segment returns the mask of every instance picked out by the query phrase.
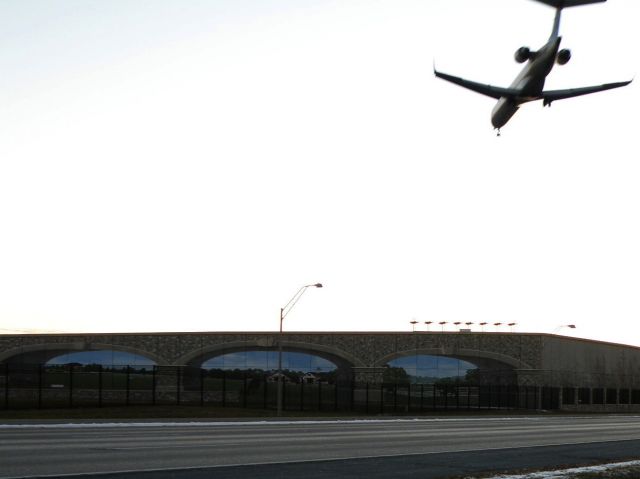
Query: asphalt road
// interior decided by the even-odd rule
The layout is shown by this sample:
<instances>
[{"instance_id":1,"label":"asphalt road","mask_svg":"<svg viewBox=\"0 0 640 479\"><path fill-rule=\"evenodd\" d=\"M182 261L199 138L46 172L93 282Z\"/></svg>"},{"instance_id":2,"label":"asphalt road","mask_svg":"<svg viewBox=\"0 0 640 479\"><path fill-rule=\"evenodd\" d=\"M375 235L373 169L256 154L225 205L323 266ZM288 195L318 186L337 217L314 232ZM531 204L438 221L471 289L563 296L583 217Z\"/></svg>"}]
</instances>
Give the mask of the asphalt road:
<instances>
[{"instance_id":1,"label":"asphalt road","mask_svg":"<svg viewBox=\"0 0 640 479\"><path fill-rule=\"evenodd\" d=\"M166 477L177 478L302 477L308 479L318 477L401 477L440 478L483 471L572 465L640 458L640 416L538 417L433 419L389 421L262 423L240 423L139 425L123 424L117 426L97 425L8 428L0 425L0 478L27 477L116 472L119 478Z\"/></svg>"}]
</instances>

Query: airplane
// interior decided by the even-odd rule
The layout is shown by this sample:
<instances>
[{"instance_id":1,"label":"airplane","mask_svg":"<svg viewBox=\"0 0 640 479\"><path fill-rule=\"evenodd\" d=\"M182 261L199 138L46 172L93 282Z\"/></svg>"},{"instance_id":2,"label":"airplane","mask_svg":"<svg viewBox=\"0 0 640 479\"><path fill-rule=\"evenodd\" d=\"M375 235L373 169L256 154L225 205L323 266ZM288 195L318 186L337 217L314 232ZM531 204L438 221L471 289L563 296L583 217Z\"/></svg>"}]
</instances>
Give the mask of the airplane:
<instances>
[{"instance_id":1,"label":"airplane","mask_svg":"<svg viewBox=\"0 0 640 479\"><path fill-rule=\"evenodd\" d=\"M475 82L437 71L434 64L434 73L437 77L481 94L494 98L498 100L491 114L491 122L500 137L500 130L518 110L521 104L532 101L543 100L543 106L550 106L553 101L579 96L621 87L630 84L632 80L578 88L544 91L544 86L546 78L551 71L555 63L562 65L568 63L571 57L571 52L567 49L560 50L561 37L559 32L561 13L564 8L604 2L607 0L535 0L555 8L556 10L552 32L546 44L536 51L532 51L527 47L522 47L517 50L514 56L517 63L527 63L508 89Z\"/></svg>"}]
</instances>

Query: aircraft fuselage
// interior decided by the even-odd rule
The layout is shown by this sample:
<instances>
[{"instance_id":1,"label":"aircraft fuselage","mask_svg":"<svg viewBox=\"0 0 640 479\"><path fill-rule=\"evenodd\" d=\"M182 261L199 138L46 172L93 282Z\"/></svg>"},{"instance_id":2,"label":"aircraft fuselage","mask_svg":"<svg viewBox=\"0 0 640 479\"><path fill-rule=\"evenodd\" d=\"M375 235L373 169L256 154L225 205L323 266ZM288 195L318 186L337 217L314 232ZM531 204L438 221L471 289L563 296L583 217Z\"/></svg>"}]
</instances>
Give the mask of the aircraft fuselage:
<instances>
[{"instance_id":1,"label":"aircraft fuselage","mask_svg":"<svg viewBox=\"0 0 640 479\"><path fill-rule=\"evenodd\" d=\"M632 80L566 89L544 90L545 81L556 62L561 65L565 65L571 58L571 52L567 50L560 50L561 37L559 36L561 13L564 8L597 3L602 3L607 0L536 0L556 8L556 12L552 31L547 43L536 52L532 52L526 47L522 47L517 50L514 56L518 63L526 62L523 68L511 85L507 88L476 82L438 71L434 68L434 76L480 94L490 97L498 101L491 113L491 122L500 135L500 128L504 126L518 110L521 104L542 99L543 106L547 106L556 101L623 87L630 84Z\"/></svg>"},{"instance_id":2,"label":"aircraft fuselage","mask_svg":"<svg viewBox=\"0 0 640 479\"><path fill-rule=\"evenodd\" d=\"M534 100L539 99L543 90L546 78L551 71L554 65L561 41L561 37L551 38L549 42L536 52L510 86L510 89L517 90L521 93L516 97L501 97L493 109L491 116L492 125L497 129L503 127L517 111L522 103Z\"/></svg>"}]
</instances>

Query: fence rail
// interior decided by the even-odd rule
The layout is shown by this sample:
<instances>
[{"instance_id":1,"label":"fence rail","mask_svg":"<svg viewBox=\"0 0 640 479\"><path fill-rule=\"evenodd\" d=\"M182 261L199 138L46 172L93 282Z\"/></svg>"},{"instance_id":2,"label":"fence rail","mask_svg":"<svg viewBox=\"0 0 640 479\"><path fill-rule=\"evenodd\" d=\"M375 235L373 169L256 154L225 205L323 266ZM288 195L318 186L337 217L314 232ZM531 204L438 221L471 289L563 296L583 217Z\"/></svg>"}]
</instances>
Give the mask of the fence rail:
<instances>
[{"instance_id":1,"label":"fence rail","mask_svg":"<svg viewBox=\"0 0 640 479\"><path fill-rule=\"evenodd\" d=\"M75 407L95 407L149 405L180 405L270 409L277 409L277 384L269 373L250 371L232 371L210 370L187 367L145 367L135 366L113 367L68 365L62 366L39 365L27 366L0 365L0 409ZM559 409L563 405L592 404L640 404L640 390L598 388L600 389L454 383L418 384L361 383L335 381L331 382L288 382L284 384L283 409L290 411L345 411L372 414L460 410L525 409Z\"/></svg>"}]
</instances>

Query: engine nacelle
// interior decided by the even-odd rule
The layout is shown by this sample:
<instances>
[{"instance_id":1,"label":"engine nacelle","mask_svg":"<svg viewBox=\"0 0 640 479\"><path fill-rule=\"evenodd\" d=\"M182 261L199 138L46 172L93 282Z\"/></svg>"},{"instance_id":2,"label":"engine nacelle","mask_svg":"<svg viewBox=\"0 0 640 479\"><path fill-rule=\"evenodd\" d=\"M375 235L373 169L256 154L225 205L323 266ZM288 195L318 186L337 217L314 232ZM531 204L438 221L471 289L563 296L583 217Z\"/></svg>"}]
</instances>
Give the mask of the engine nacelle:
<instances>
[{"instance_id":1,"label":"engine nacelle","mask_svg":"<svg viewBox=\"0 0 640 479\"><path fill-rule=\"evenodd\" d=\"M516 51L514 55L515 61L519 63L523 63L528 60L532 57L532 53L530 49L527 47L522 47L517 50Z\"/></svg>"},{"instance_id":2,"label":"engine nacelle","mask_svg":"<svg viewBox=\"0 0 640 479\"><path fill-rule=\"evenodd\" d=\"M571 58L571 51L568 49L563 49L558 52L556 60L559 65L564 65L568 63Z\"/></svg>"}]
</instances>

